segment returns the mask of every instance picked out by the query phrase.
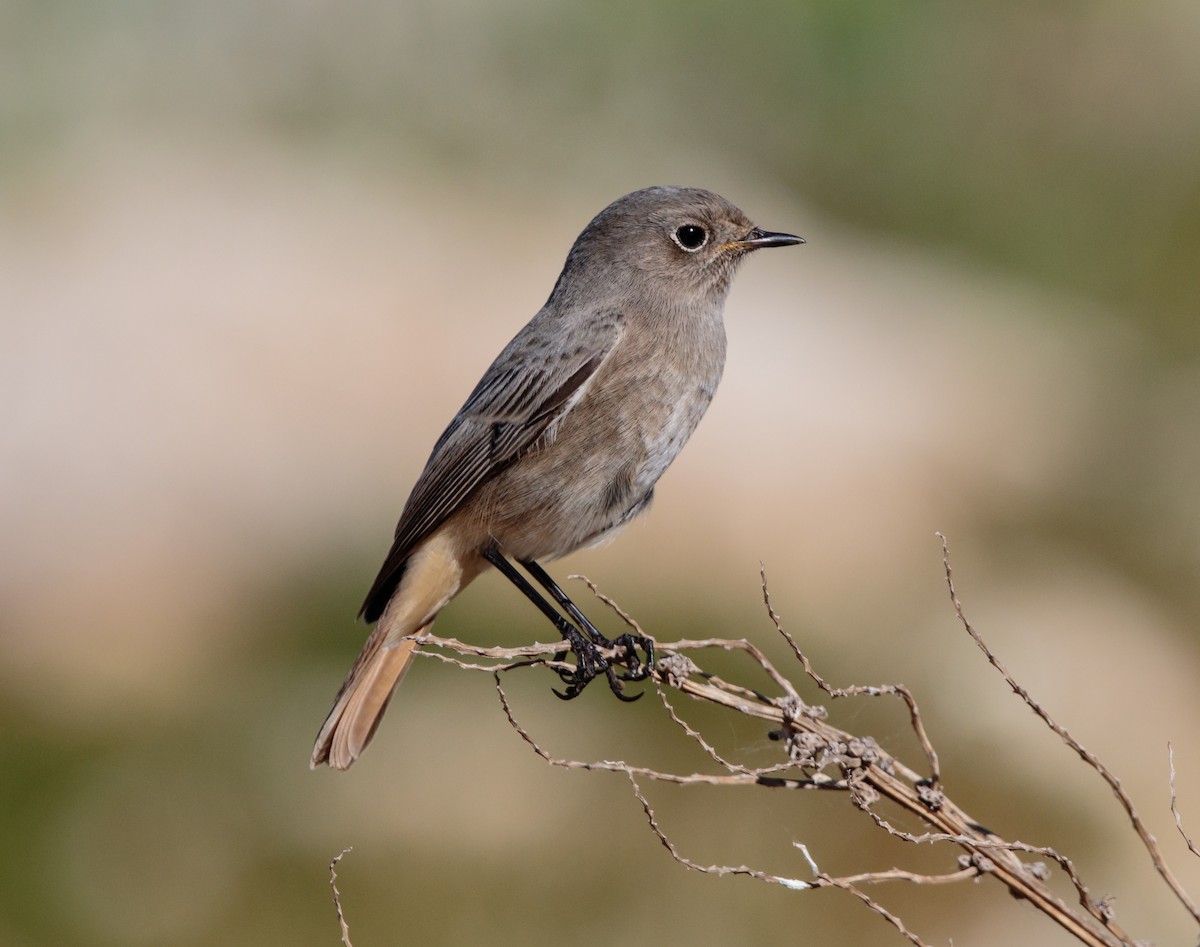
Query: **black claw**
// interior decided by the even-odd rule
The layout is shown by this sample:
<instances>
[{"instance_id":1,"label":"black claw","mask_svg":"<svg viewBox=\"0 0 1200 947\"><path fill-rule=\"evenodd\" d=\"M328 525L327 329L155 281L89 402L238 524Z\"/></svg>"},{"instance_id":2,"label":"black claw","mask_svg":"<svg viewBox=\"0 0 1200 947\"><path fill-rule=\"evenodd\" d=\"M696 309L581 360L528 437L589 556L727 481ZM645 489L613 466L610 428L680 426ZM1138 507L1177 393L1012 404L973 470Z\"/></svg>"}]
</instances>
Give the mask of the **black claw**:
<instances>
[{"instance_id":1,"label":"black claw","mask_svg":"<svg viewBox=\"0 0 1200 947\"><path fill-rule=\"evenodd\" d=\"M654 653L653 642L647 637L624 634L613 641L612 647L623 649L625 656L620 663L628 669L619 675L621 680L635 682L645 680L650 676L654 663ZM647 657L644 662L638 657L637 650L640 646Z\"/></svg>"},{"instance_id":2,"label":"black claw","mask_svg":"<svg viewBox=\"0 0 1200 947\"><path fill-rule=\"evenodd\" d=\"M624 702L633 702L641 698L643 692L632 695L624 693L623 682L646 680L650 675L653 665L654 654L652 642L647 638L625 634L611 642L601 637L597 642L569 622L568 627L562 629L568 648L577 657L574 670L558 669L559 678L567 685L565 691L553 691L560 699L571 700L578 696L591 681L603 673L614 696ZM601 653L601 649L616 652L619 657L607 658ZM640 646L646 657L644 662L637 653ZM557 660L565 659L565 651L555 656Z\"/></svg>"},{"instance_id":3,"label":"black claw","mask_svg":"<svg viewBox=\"0 0 1200 947\"><path fill-rule=\"evenodd\" d=\"M618 699L624 702L633 702L641 698L644 692L640 692L631 696L624 693L621 681L626 678L622 675L618 675L610 665L606 670L606 674L611 691Z\"/></svg>"},{"instance_id":4,"label":"black claw","mask_svg":"<svg viewBox=\"0 0 1200 947\"><path fill-rule=\"evenodd\" d=\"M561 699L568 700L576 698L593 679L603 673L614 696L624 702L633 702L641 698L643 692L632 695L624 693L623 682L646 680L650 676L654 658L653 643L647 638L625 634L610 642L601 636L597 642L573 625L569 625L569 629L563 628L564 637L576 658L576 668L572 671L562 669L558 671L560 678L567 686L565 692L553 691ZM601 649L616 652L620 657L610 659L601 654ZM637 653L640 646L646 657L644 662ZM560 661L565 657L565 652L556 656Z\"/></svg>"},{"instance_id":5,"label":"black claw","mask_svg":"<svg viewBox=\"0 0 1200 947\"><path fill-rule=\"evenodd\" d=\"M622 682L634 682L645 679L645 675L641 674L641 667L639 661L636 668L620 672L616 674L616 678Z\"/></svg>"}]
</instances>

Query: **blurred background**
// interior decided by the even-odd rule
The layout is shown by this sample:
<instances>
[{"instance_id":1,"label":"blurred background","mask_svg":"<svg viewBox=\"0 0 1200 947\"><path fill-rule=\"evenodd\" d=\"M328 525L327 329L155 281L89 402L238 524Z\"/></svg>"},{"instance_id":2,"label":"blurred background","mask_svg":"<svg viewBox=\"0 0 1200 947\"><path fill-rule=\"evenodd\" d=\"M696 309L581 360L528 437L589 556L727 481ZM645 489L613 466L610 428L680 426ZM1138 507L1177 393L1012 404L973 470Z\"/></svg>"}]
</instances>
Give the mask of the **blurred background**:
<instances>
[{"instance_id":1,"label":"blurred background","mask_svg":"<svg viewBox=\"0 0 1200 947\"><path fill-rule=\"evenodd\" d=\"M1017 677L1124 781L1185 884L1200 894L1200 866L1178 839L1168 808L1167 739L1174 742L1183 817L1200 835L1200 108L1200 8L1194 2L907 4L873 2L555 4L542 1L9 0L0 10L0 595L0 942L9 945L337 944L326 864L347 846L339 877L354 944L679 944L793 939L822 944L896 944L897 934L840 892L794 892L685 872L652 837L623 777L549 769L505 725L489 679L425 661L408 677L370 751L348 775L307 770L311 741L366 633L353 619L428 449L492 357L545 299L573 237L611 199L647 184L684 182L724 193L763 227L805 234L808 246L754 257L742 270L726 310L731 351L721 392L693 441L662 482L654 509L613 543L554 565L556 576L585 571L658 637L748 636L787 664L761 606L757 567L764 560L784 622L834 683L901 681L917 691L953 797L998 833L1065 851L1131 934L1163 944L1191 942L1196 932L1159 882L1108 790L1013 697L953 620L934 530L947 532L966 611ZM903 865L952 871L955 854L889 844L839 797L648 786L661 823L688 857L805 876L796 841L834 874ZM553 698L546 674L513 679L514 708L550 753L688 769L700 765L651 699L627 708L596 687L570 705ZM994 884L874 892L931 943L1073 943ZM548 640L553 633L502 578L486 575L444 612L438 631L485 644ZM834 719L917 761L900 708L838 702ZM761 729L682 706L725 749L761 766L777 751ZM750 667L713 663L756 684Z\"/></svg>"}]
</instances>

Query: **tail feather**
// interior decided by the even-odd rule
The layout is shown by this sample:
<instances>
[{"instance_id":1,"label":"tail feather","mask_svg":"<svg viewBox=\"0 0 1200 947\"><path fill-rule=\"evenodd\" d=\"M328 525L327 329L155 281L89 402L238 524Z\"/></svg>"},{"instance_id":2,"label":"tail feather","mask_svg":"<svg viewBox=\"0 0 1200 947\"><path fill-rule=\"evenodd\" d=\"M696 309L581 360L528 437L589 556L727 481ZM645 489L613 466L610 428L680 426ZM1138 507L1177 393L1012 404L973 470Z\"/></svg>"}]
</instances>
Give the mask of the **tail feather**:
<instances>
[{"instance_id":1,"label":"tail feather","mask_svg":"<svg viewBox=\"0 0 1200 947\"><path fill-rule=\"evenodd\" d=\"M339 693L317 737L310 762L312 769L325 762L338 771L348 769L361 754L372 738L395 689L410 665L418 642L404 639L394 646L384 647L385 623L381 623L374 628ZM432 626L432 621L413 633L424 637Z\"/></svg>"},{"instance_id":2,"label":"tail feather","mask_svg":"<svg viewBox=\"0 0 1200 947\"><path fill-rule=\"evenodd\" d=\"M313 769L324 762L341 771L350 767L370 742L394 690L408 668L420 641L409 638L427 635L440 609L484 568L485 560L475 551L463 552L464 542L448 525L423 542L411 555L405 565L403 580L388 602L345 681L316 739L310 762Z\"/></svg>"}]
</instances>

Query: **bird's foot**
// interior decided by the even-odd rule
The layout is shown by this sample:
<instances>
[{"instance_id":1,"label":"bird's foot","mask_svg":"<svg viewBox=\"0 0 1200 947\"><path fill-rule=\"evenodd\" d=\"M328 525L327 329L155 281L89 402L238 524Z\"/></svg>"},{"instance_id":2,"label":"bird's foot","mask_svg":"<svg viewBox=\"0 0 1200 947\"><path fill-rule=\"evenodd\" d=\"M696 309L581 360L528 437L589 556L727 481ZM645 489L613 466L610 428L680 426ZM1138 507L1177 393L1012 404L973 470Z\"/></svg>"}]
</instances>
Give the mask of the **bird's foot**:
<instances>
[{"instance_id":1,"label":"bird's foot","mask_svg":"<svg viewBox=\"0 0 1200 947\"><path fill-rule=\"evenodd\" d=\"M631 696L624 693L624 682L645 680L649 677L654 661L653 642L648 637L625 634L611 641L599 635L586 635L572 625L569 630L563 629L564 638L569 650L576 655L575 669L562 669L558 671L561 680L567 685L565 691L554 690L555 695L566 701L577 697L590 682L603 673L613 694L622 701L631 702L641 698L641 693ZM556 656L557 660L563 660L567 654L565 650ZM638 652L639 646L645 654L644 662Z\"/></svg>"},{"instance_id":2,"label":"bird's foot","mask_svg":"<svg viewBox=\"0 0 1200 947\"><path fill-rule=\"evenodd\" d=\"M556 669L566 688L563 692L555 690L555 694L566 701L577 697L589 683L601 674L605 676L613 693L622 700L631 702L642 695L628 696L623 693L623 683L630 681L641 681L649 677L654 661L653 642L645 636L626 634L611 641L602 635L578 607L554 581L541 565L531 558L518 561L548 592L573 621L569 619L543 598L502 553L496 544L483 550L483 556L525 594L554 625L563 638L565 647L555 654L555 661L561 664L569 651L576 655L576 663L573 668L563 667ZM639 646L645 654L644 662L638 653Z\"/></svg>"},{"instance_id":3,"label":"bird's foot","mask_svg":"<svg viewBox=\"0 0 1200 947\"><path fill-rule=\"evenodd\" d=\"M610 645L618 653L618 659L613 662L627 670L617 676L624 681L640 681L648 679L655 664L654 641L648 637L626 633L613 640ZM644 661L637 655L639 646L645 655Z\"/></svg>"}]
</instances>

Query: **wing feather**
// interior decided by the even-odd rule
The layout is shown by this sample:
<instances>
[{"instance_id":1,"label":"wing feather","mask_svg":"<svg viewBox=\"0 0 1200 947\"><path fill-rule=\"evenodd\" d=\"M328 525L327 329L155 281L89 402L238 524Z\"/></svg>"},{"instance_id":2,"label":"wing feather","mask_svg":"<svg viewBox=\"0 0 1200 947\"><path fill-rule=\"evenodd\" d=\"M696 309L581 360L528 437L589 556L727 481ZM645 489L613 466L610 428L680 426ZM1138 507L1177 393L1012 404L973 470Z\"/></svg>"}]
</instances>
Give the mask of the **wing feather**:
<instances>
[{"instance_id":1,"label":"wing feather","mask_svg":"<svg viewBox=\"0 0 1200 947\"><path fill-rule=\"evenodd\" d=\"M569 326L544 310L515 337L495 361L439 439L408 500L397 526L393 545L359 613L369 622L377 620L401 579L411 550L461 507L470 494L534 446L550 426L569 411L576 397L615 347L622 331L623 317L613 309L573 318Z\"/></svg>"}]
</instances>

